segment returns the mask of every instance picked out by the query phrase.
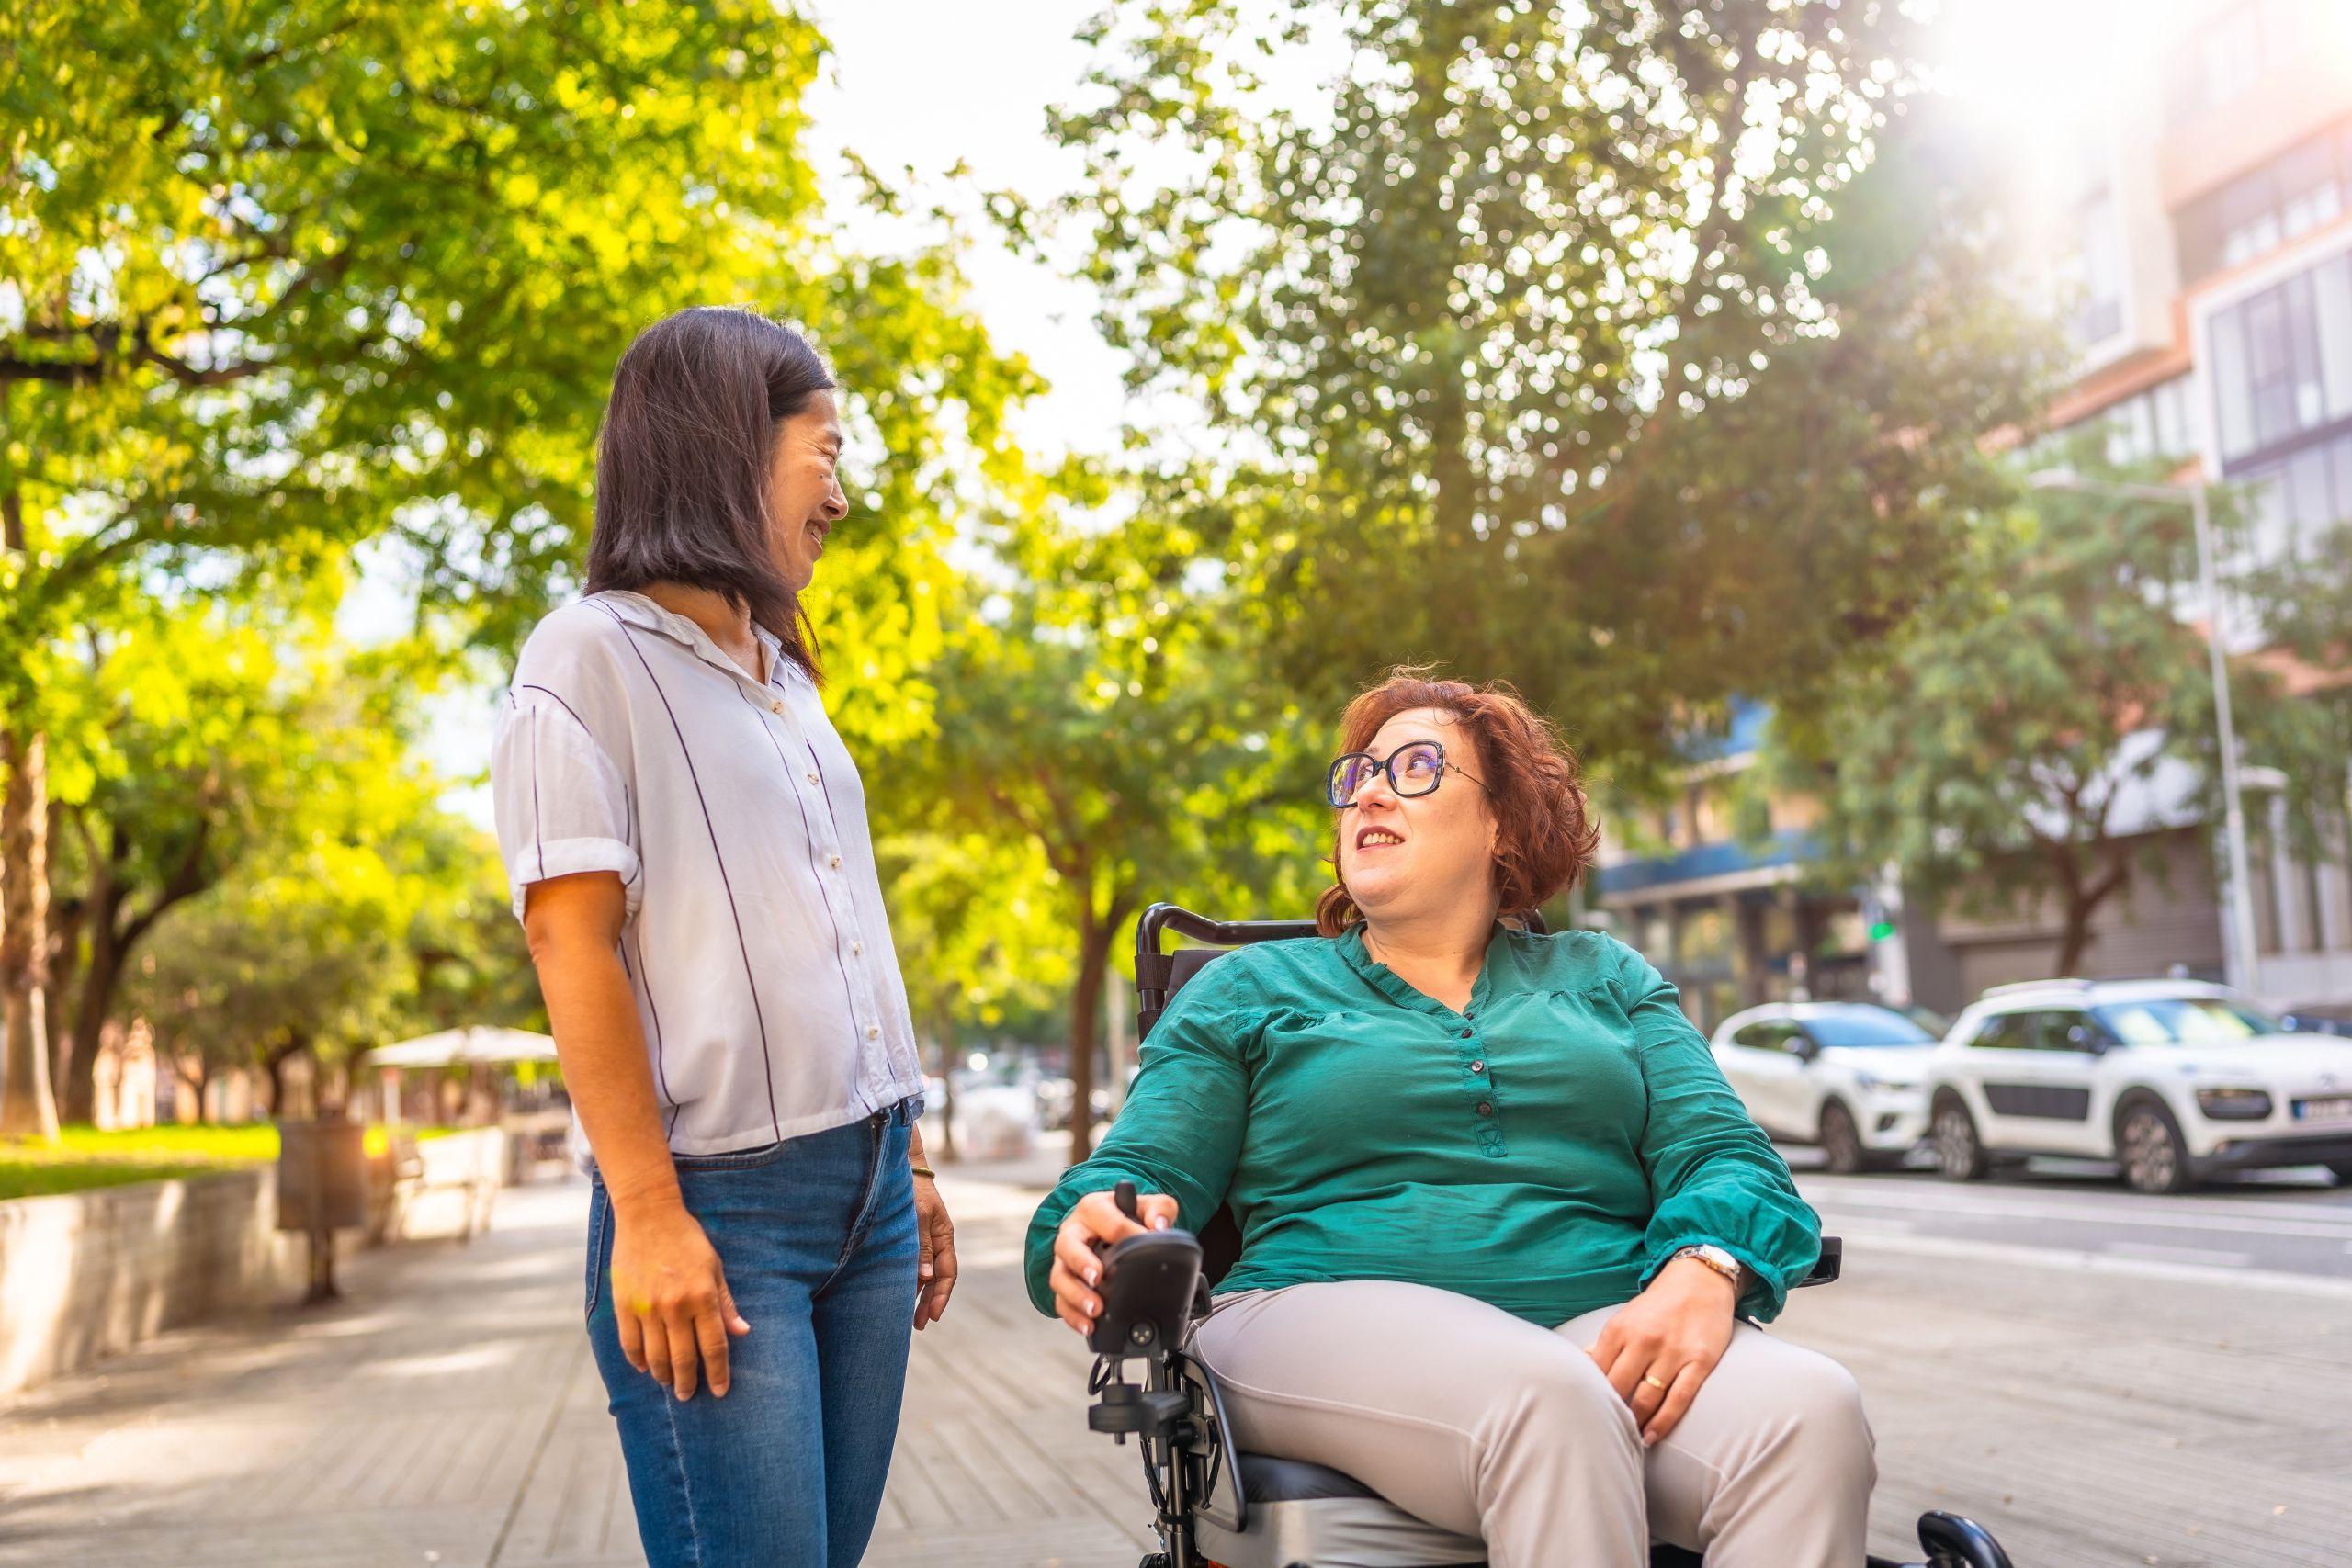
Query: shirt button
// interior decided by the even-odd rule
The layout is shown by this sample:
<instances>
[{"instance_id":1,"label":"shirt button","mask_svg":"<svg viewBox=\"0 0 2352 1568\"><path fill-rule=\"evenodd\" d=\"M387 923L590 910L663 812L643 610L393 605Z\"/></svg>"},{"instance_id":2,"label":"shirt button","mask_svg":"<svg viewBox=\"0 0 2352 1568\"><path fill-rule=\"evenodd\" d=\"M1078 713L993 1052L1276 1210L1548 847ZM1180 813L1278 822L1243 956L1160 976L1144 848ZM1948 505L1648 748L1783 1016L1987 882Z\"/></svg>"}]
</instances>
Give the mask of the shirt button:
<instances>
[{"instance_id":1,"label":"shirt button","mask_svg":"<svg viewBox=\"0 0 2352 1568\"><path fill-rule=\"evenodd\" d=\"M771 701L770 706L772 713L782 715L785 705L779 698Z\"/></svg>"},{"instance_id":2,"label":"shirt button","mask_svg":"<svg viewBox=\"0 0 2352 1568\"><path fill-rule=\"evenodd\" d=\"M878 1038L881 1032L877 1026L869 1026L866 1032L867 1037L871 1039Z\"/></svg>"},{"instance_id":3,"label":"shirt button","mask_svg":"<svg viewBox=\"0 0 2352 1568\"><path fill-rule=\"evenodd\" d=\"M862 955L863 950L863 946L862 942L853 942L853 955Z\"/></svg>"},{"instance_id":4,"label":"shirt button","mask_svg":"<svg viewBox=\"0 0 2352 1568\"><path fill-rule=\"evenodd\" d=\"M836 869L840 868L842 863L841 855L836 854L828 858L830 866Z\"/></svg>"},{"instance_id":5,"label":"shirt button","mask_svg":"<svg viewBox=\"0 0 2352 1568\"><path fill-rule=\"evenodd\" d=\"M1468 1070L1475 1075L1484 1074L1485 1069L1485 1063L1481 1060L1471 1062Z\"/></svg>"},{"instance_id":6,"label":"shirt button","mask_svg":"<svg viewBox=\"0 0 2352 1568\"><path fill-rule=\"evenodd\" d=\"M1476 1113L1482 1117L1490 1117L1493 1113L1493 1108L1490 1102L1483 1100L1476 1104Z\"/></svg>"},{"instance_id":7,"label":"shirt button","mask_svg":"<svg viewBox=\"0 0 2352 1568\"><path fill-rule=\"evenodd\" d=\"M1471 1029L1465 1029L1460 1032L1463 1039L1468 1039L1474 1036L1475 1031Z\"/></svg>"},{"instance_id":8,"label":"shirt button","mask_svg":"<svg viewBox=\"0 0 2352 1568\"><path fill-rule=\"evenodd\" d=\"M807 774L808 781L813 784L820 783L820 775L816 772L811 772Z\"/></svg>"}]
</instances>

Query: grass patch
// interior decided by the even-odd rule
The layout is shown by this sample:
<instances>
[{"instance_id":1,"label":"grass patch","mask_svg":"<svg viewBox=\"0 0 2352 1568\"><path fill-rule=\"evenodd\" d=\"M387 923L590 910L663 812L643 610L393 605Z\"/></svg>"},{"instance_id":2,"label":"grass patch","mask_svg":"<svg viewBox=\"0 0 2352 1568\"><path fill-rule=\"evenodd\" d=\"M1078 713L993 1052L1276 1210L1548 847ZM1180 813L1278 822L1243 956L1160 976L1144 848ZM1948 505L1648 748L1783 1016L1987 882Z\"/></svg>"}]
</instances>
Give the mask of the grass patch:
<instances>
[{"instance_id":1,"label":"grass patch","mask_svg":"<svg viewBox=\"0 0 2352 1568\"><path fill-rule=\"evenodd\" d=\"M18 1141L0 1142L0 1201L208 1174L276 1161L280 1143L274 1124L229 1125L177 1125L102 1131L84 1123L62 1128L60 1144L51 1146ZM403 1127L401 1131L422 1140L467 1130L448 1127Z\"/></svg>"},{"instance_id":2,"label":"grass patch","mask_svg":"<svg viewBox=\"0 0 2352 1568\"><path fill-rule=\"evenodd\" d=\"M279 1147L276 1129L268 1124L231 1126L169 1126L104 1131L81 1123L62 1128L60 1143L54 1146L15 1141L0 1144L0 1200L60 1193L145 1181L196 1176L276 1160Z\"/></svg>"}]
</instances>

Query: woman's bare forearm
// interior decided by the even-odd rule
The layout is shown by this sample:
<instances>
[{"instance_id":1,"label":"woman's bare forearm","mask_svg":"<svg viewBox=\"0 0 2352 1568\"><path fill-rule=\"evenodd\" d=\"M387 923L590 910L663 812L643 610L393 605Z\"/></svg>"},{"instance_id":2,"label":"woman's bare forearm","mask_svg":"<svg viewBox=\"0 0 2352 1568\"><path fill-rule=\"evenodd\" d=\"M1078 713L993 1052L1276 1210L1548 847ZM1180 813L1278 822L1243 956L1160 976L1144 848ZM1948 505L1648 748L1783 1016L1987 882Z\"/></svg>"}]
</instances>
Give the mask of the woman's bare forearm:
<instances>
[{"instance_id":1,"label":"woman's bare forearm","mask_svg":"<svg viewBox=\"0 0 2352 1568\"><path fill-rule=\"evenodd\" d=\"M616 1208L625 1213L680 1201L677 1178L664 1135L639 1010L617 948L625 905L618 879L607 872L537 883L529 891L525 923L567 1088L594 1155L599 1174Z\"/></svg>"}]
</instances>

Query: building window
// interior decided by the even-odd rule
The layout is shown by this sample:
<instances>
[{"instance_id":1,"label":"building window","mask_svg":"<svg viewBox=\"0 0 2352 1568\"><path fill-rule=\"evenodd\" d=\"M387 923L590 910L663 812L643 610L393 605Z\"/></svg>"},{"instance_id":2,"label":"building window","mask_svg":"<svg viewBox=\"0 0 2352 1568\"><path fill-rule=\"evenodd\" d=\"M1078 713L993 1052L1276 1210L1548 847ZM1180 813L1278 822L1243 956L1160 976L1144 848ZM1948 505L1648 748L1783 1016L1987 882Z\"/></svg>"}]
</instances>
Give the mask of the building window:
<instances>
[{"instance_id":1,"label":"building window","mask_svg":"<svg viewBox=\"0 0 2352 1568\"><path fill-rule=\"evenodd\" d=\"M2089 418L2106 424L2108 460L2120 467L2157 459L2180 460L2198 453L2200 444L2195 419L2190 378L2184 374L2102 409Z\"/></svg>"},{"instance_id":2,"label":"building window","mask_svg":"<svg viewBox=\"0 0 2352 1568\"><path fill-rule=\"evenodd\" d=\"M2191 284L2222 270L2248 263L2337 218L2352 205L2352 120L2312 137L2183 208L2177 222L2177 241L2183 280Z\"/></svg>"},{"instance_id":3,"label":"building window","mask_svg":"<svg viewBox=\"0 0 2352 1568\"><path fill-rule=\"evenodd\" d=\"M2352 432L2302 447L2290 456L2230 475L2233 482L2248 486L2251 498L2251 533L2246 550L2252 561L2266 563L2314 557L2335 526L2352 518Z\"/></svg>"},{"instance_id":4,"label":"building window","mask_svg":"<svg viewBox=\"0 0 2352 1568\"><path fill-rule=\"evenodd\" d=\"M2169 114L2176 125L2238 103L2275 75L2309 54L2312 39L2325 37L2326 10L2338 0L2241 0L2222 8L2207 25L2188 30L2173 46L2167 73Z\"/></svg>"},{"instance_id":5,"label":"building window","mask_svg":"<svg viewBox=\"0 0 2352 1568\"><path fill-rule=\"evenodd\" d=\"M2103 189L2085 200L2075 216L2075 233L2082 294L2076 311L2075 327L2079 343L2086 347L2101 344L2123 331L2128 265L2117 208L2111 193Z\"/></svg>"},{"instance_id":6,"label":"building window","mask_svg":"<svg viewBox=\"0 0 2352 1568\"><path fill-rule=\"evenodd\" d=\"M2284 450L2352 417L2352 256L2338 255L2304 273L2213 314L2211 322L2211 370L2221 453L2225 473L2285 454Z\"/></svg>"}]
</instances>

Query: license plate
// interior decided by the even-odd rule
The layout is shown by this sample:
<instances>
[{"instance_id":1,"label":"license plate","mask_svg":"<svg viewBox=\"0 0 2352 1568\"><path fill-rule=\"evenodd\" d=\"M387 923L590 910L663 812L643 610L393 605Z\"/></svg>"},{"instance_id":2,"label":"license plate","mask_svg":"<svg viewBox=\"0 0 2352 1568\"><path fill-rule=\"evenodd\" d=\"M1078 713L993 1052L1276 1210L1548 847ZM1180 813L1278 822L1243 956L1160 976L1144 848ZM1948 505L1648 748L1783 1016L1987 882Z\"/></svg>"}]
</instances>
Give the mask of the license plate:
<instances>
[{"instance_id":1,"label":"license plate","mask_svg":"<svg viewBox=\"0 0 2352 1568\"><path fill-rule=\"evenodd\" d=\"M2352 1121L2352 1095L2296 1100L2293 1103L2293 1118L2298 1122Z\"/></svg>"}]
</instances>

